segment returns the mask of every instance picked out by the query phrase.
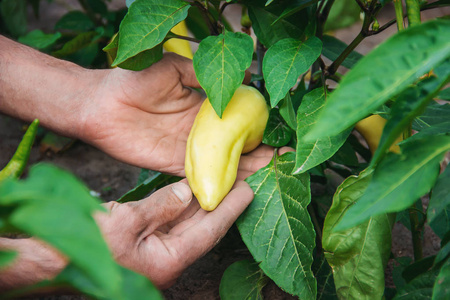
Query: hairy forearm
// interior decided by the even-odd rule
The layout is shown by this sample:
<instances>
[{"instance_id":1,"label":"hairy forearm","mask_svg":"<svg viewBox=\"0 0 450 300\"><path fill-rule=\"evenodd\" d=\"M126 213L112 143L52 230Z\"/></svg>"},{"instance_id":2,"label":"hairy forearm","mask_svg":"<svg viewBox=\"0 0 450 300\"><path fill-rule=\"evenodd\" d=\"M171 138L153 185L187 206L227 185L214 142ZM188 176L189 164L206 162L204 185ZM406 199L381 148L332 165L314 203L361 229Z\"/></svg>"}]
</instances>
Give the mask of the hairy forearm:
<instances>
[{"instance_id":1,"label":"hairy forearm","mask_svg":"<svg viewBox=\"0 0 450 300\"><path fill-rule=\"evenodd\" d=\"M81 137L83 125L86 121L85 107L88 106L96 92L96 88L103 79L106 71L85 69L70 62L57 59L15 42L0 35L0 112L16 117L29 122L38 117L43 126L62 134L73 137Z\"/></svg>"},{"instance_id":2,"label":"hairy forearm","mask_svg":"<svg viewBox=\"0 0 450 300\"><path fill-rule=\"evenodd\" d=\"M52 248L44 243L32 238L22 239L18 239L0 238L0 250L12 250L18 253L14 261L7 265L0 268L0 293L6 291L31 285L46 279L50 279L54 277L65 267L66 263L65 258Z\"/></svg>"}]
</instances>

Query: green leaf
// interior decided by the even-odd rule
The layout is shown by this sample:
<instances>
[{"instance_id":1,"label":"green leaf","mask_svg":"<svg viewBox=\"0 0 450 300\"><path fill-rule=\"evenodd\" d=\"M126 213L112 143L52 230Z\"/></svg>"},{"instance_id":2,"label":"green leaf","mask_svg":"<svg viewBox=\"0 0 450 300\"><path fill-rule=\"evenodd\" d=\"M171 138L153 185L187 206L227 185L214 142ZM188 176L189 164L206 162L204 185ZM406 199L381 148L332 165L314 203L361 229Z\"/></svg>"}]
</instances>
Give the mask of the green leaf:
<instances>
[{"instance_id":1,"label":"green leaf","mask_svg":"<svg viewBox=\"0 0 450 300\"><path fill-rule=\"evenodd\" d=\"M438 92L442 86L446 84L450 78L450 65L445 78L430 77L407 89L399 95L391 109L390 118L385 125L378 147L371 161L371 166L376 165L385 154L389 148L402 133L406 127L410 125L413 119L422 112L423 112L429 102Z\"/></svg>"},{"instance_id":2,"label":"green leaf","mask_svg":"<svg viewBox=\"0 0 450 300\"><path fill-rule=\"evenodd\" d=\"M129 191L120 197L116 202L122 203L140 200L147 196L151 192L158 188L164 183L166 185L180 180L181 178L175 176L163 174L158 172L152 172L151 176L147 178L133 189Z\"/></svg>"},{"instance_id":3,"label":"green leaf","mask_svg":"<svg viewBox=\"0 0 450 300\"><path fill-rule=\"evenodd\" d=\"M95 27L95 25L91 19L84 13L80 11L71 11L66 14L59 19L55 26L55 30L59 30L61 29L73 31L78 32L84 32L93 30Z\"/></svg>"},{"instance_id":4,"label":"green leaf","mask_svg":"<svg viewBox=\"0 0 450 300\"><path fill-rule=\"evenodd\" d=\"M279 157L277 155L268 166L260 170L246 180L255 192L255 198L245 212L241 215L237 221L238 228L245 243L256 261L260 262L260 268L281 288L287 292L306 300L316 298L316 281L310 267L313 261L312 254L315 244L315 232L307 208L310 202L310 183L308 174L291 175L294 164L295 153L289 152Z\"/></svg>"},{"instance_id":5,"label":"green leaf","mask_svg":"<svg viewBox=\"0 0 450 300\"><path fill-rule=\"evenodd\" d=\"M70 258L71 263L84 273L97 285L111 296L119 292L120 280L119 270L113 259L92 215L94 211L102 210L98 200L91 196L88 189L72 175L62 170L47 164L39 164L32 167L26 180L20 181L8 179L0 184L0 206L9 207L14 209L8 220L13 226L52 245Z\"/></svg>"},{"instance_id":6,"label":"green leaf","mask_svg":"<svg viewBox=\"0 0 450 300\"><path fill-rule=\"evenodd\" d=\"M427 220L430 226L437 235L442 239L446 233L450 230L450 167L447 167L443 173L439 176L437 181L433 189L427 210Z\"/></svg>"},{"instance_id":7,"label":"green leaf","mask_svg":"<svg viewBox=\"0 0 450 300\"><path fill-rule=\"evenodd\" d=\"M342 52L346 49L348 45L340 40L332 36L324 35L322 39L323 45L322 54L329 59L333 61L337 59ZM346 58L342 63L343 66L350 69L364 56L359 53L353 50Z\"/></svg>"},{"instance_id":8,"label":"green leaf","mask_svg":"<svg viewBox=\"0 0 450 300\"><path fill-rule=\"evenodd\" d=\"M283 13L273 22L275 23L304 9L318 2L318 0L292 0L288 2L290 2L284 10Z\"/></svg>"},{"instance_id":9,"label":"green leaf","mask_svg":"<svg viewBox=\"0 0 450 300\"><path fill-rule=\"evenodd\" d=\"M395 258L395 261L399 264L394 266L392 273L392 276L394 284L398 290L399 289L403 287L403 286L407 284L407 282L402 275L406 267L410 265L412 261L412 258L407 256L403 256L405 257L399 257Z\"/></svg>"},{"instance_id":10,"label":"green leaf","mask_svg":"<svg viewBox=\"0 0 450 300\"><path fill-rule=\"evenodd\" d=\"M303 42L291 38L280 40L270 48L265 55L263 61L263 71L266 87L270 95L271 106L275 107L281 99L283 99L291 88L295 85L299 76L307 71L318 57L320 56L322 48L322 44L320 40L314 36Z\"/></svg>"},{"instance_id":11,"label":"green leaf","mask_svg":"<svg viewBox=\"0 0 450 300\"><path fill-rule=\"evenodd\" d=\"M46 34L40 30L34 30L21 37L20 36L18 40L19 42L34 48L37 49L44 49L52 45L61 37L61 33L57 32L52 34Z\"/></svg>"},{"instance_id":12,"label":"green leaf","mask_svg":"<svg viewBox=\"0 0 450 300\"><path fill-rule=\"evenodd\" d=\"M304 37L304 32L308 24L308 14L306 10L303 10L291 16L274 23L282 13L284 10L284 5L278 5L275 3L269 7L264 7L256 0L256 4L248 6L248 13L252 23L252 27L256 35L262 44L268 49L278 41L285 38L292 38L298 40L302 40Z\"/></svg>"},{"instance_id":13,"label":"green leaf","mask_svg":"<svg viewBox=\"0 0 450 300\"><path fill-rule=\"evenodd\" d=\"M0 11L3 22L12 35L16 37L24 35L27 31L28 24L27 23L27 4L26 0L3 0L0 4Z\"/></svg>"},{"instance_id":14,"label":"green leaf","mask_svg":"<svg viewBox=\"0 0 450 300\"><path fill-rule=\"evenodd\" d=\"M430 127L427 127L405 140L400 143L400 145L404 143L411 142L411 141L421 139L430 136L442 135L450 133L450 121L446 121L448 122L439 123Z\"/></svg>"},{"instance_id":15,"label":"green leaf","mask_svg":"<svg viewBox=\"0 0 450 300\"><path fill-rule=\"evenodd\" d=\"M427 193L435 183L438 173L439 163L445 154L450 148L450 136L437 136L419 140L412 142L403 144L401 148L402 154L389 153L380 163L375 170L372 181L362 197L356 204L349 208L341 223L340 222L335 230L343 230L361 223L369 218L383 213L400 211L410 206L420 197Z\"/></svg>"},{"instance_id":16,"label":"green leaf","mask_svg":"<svg viewBox=\"0 0 450 300\"><path fill-rule=\"evenodd\" d=\"M227 268L224 273L221 280L219 289L220 299L223 300L248 299L261 300L263 299L262 290L269 280L254 261L246 260L242 260L234 263Z\"/></svg>"},{"instance_id":17,"label":"green leaf","mask_svg":"<svg viewBox=\"0 0 450 300\"><path fill-rule=\"evenodd\" d=\"M339 149L329 160L342 165L353 167L358 167L359 163L357 155L350 142L348 138L344 143Z\"/></svg>"},{"instance_id":18,"label":"green leaf","mask_svg":"<svg viewBox=\"0 0 450 300\"><path fill-rule=\"evenodd\" d=\"M341 0L339 1L335 1L332 6L327 19L325 25L324 31L327 32L332 31L350 26L360 20L360 16L361 10L359 6L356 1L352 0Z\"/></svg>"},{"instance_id":19,"label":"green leaf","mask_svg":"<svg viewBox=\"0 0 450 300\"><path fill-rule=\"evenodd\" d=\"M0 183L7 178L17 178L21 176L28 162L31 150L38 130L39 124L39 120L35 119L29 126L20 143L16 151L11 159L8 163L0 172Z\"/></svg>"},{"instance_id":20,"label":"green leaf","mask_svg":"<svg viewBox=\"0 0 450 300\"><path fill-rule=\"evenodd\" d=\"M345 130L375 110L390 98L399 93L425 73L442 62L450 56L450 39L446 38L450 35L450 20L438 19L414 26L400 32L381 44L361 60L344 76L338 88L330 95L317 123L304 139L307 140L314 140L321 137L335 135Z\"/></svg>"},{"instance_id":21,"label":"green leaf","mask_svg":"<svg viewBox=\"0 0 450 300\"><path fill-rule=\"evenodd\" d=\"M281 103L279 110L280 114L286 122L291 129L295 130L297 127L296 115L290 93L287 93L286 96Z\"/></svg>"},{"instance_id":22,"label":"green leaf","mask_svg":"<svg viewBox=\"0 0 450 300\"><path fill-rule=\"evenodd\" d=\"M412 128L415 130L420 131L431 126L439 124L445 122L449 122L450 108L450 104L446 103L444 104L440 104L434 101L432 101L426 108L424 113L415 119L412 124Z\"/></svg>"},{"instance_id":23,"label":"green leaf","mask_svg":"<svg viewBox=\"0 0 450 300\"><path fill-rule=\"evenodd\" d=\"M450 87L442 90L441 90L438 96L439 99L443 100L450 101Z\"/></svg>"},{"instance_id":24,"label":"green leaf","mask_svg":"<svg viewBox=\"0 0 450 300\"><path fill-rule=\"evenodd\" d=\"M332 268L336 289L339 299L381 299L383 295L385 282L384 275L384 269L390 256L391 234L391 228L394 217L386 214L376 216L357 226L344 231L334 232L336 226L342 218L348 218L344 214L348 208L357 203L367 187L372 177L372 170L365 170L358 176L350 176L338 187L333 199L333 203L325 219L323 233L322 243L326 259Z\"/></svg>"},{"instance_id":25,"label":"green leaf","mask_svg":"<svg viewBox=\"0 0 450 300\"><path fill-rule=\"evenodd\" d=\"M179 0L135 0L130 7L127 14L120 25L119 44L117 56L111 66L116 66L128 59L145 50L150 49L162 43L168 32L177 24L186 18L190 5L186 2Z\"/></svg>"},{"instance_id":26,"label":"green leaf","mask_svg":"<svg viewBox=\"0 0 450 300\"><path fill-rule=\"evenodd\" d=\"M407 284L400 288L397 293L393 300L421 300L432 299L433 285L436 279L437 274L437 270L432 270L427 272L423 273L415 278Z\"/></svg>"},{"instance_id":27,"label":"green leaf","mask_svg":"<svg viewBox=\"0 0 450 300\"><path fill-rule=\"evenodd\" d=\"M280 114L278 109L271 109L269 113L269 117L268 122L265 129L262 142L273 147L280 147L284 146L288 144L292 137L293 132L287 125L280 115Z\"/></svg>"},{"instance_id":28,"label":"green leaf","mask_svg":"<svg viewBox=\"0 0 450 300\"><path fill-rule=\"evenodd\" d=\"M99 37L98 33L95 31L91 31L87 32L84 32L78 35L74 38L66 43L64 45L61 49L53 52L52 55L59 58L71 55L83 49L83 48L87 48L95 39Z\"/></svg>"},{"instance_id":29,"label":"green leaf","mask_svg":"<svg viewBox=\"0 0 450 300\"><path fill-rule=\"evenodd\" d=\"M447 233L441 241L441 248L435 258L434 262L433 262L435 266L439 264L449 257L450 253L450 243L447 239L447 242L446 239L450 238L450 234L448 231Z\"/></svg>"},{"instance_id":30,"label":"green leaf","mask_svg":"<svg viewBox=\"0 0 450 300\"><path fill-rule=\"evenodd\" d=\"M121 68L135 71L139 71L147 68L162 59L163 55L163 42L153 48L143 51L132 57L131 57L116 66ZM116 58L118 48L119 36L118 34L113 37L112 41L102 50L109 54L113 60Z\"/></svg>"},{"instance_id":31,"label":"green leaf","mask_svg":"<svg viewBox=\"0 0 450 300\"><path fill-rule=\"evenodd\" d=\"M317 300L337 300L338 298L336 293L336 289L334 284L333 273L332 269L326 260L323 254L319 257L315 257L312 268L315 276L317 279Z\"/></svg>"},{"instance_id":32,"label":"green leaf","mask_svg":"<svg viewBox=\"0 0 450 300\"><path fill-rule=\"evenodd\" d=\"M17 257L18 253L14 251L2 251L4 250L0 251L0 267L2 267L9 264L10 263Z\"/></svg>"},{"instance_id":33,"label":"green leaf","mask_svg":"<svg viewBox=\"0 0 450 300\"><path fill-rule=\"evenodd\" d=\"M231 99L236 89L241 85L245 75L245 71L250 65L252 61L253 47L253 40L247 35L243 33L234 33L226 31L225 33L218 36L210 36L202 41L199 45L199 47L194 56L193 61L195 73L200 84L205 91L214 109L220 118L228 103Z\"/></svg>"},{"instance_id":34,"label":"green leaf","mask_svg":"<svg viewBox=\"0 0 450 300\"><path fill-rule=\"evenodd\" d=\"M435 300L444 299L450 295L450 260L447 260L441 268L439 273L437 277L433 288L432 299Z\"/></svg>"},{"instance_id":35,"label":"green leaf","mask_svg":"<svg viewBox=\"0 0 450 300\"><path fill-rule=\"evenodd\" d=\"M350 129L336 136L323 138L310 142L303 142L302 138L316 122L317 118L325 104L325 94L323 88L317 88L304 96L297 113L297 137L296 158L296 162L294 170L294 174L303 173L316 166L333 156L344 143L351 131Z\"/></svg>"}]
</instances>

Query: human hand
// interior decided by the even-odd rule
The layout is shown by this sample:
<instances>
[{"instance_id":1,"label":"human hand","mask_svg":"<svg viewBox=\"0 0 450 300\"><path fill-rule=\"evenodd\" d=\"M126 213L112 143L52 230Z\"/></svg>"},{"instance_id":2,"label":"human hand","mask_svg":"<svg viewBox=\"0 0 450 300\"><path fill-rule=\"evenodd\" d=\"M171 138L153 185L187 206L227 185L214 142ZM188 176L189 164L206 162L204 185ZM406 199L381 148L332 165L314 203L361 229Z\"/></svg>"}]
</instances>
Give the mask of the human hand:
<instances>
[{"instance_id":1,"label":"human hand","mask_svg":"<svg viewBox=\"0 0 450 300\"><path fill-rule=\"evenodd\" d=\"M253 193L247 183L241 181L236 183L231 191L214 211L208 212L201 209L197 201L193 200L192 193L188 185L182 182L173 184L160 189L144 200L120 204L116 202L110 202L105 204L109 210L109 214L99 213L95 216L105 238L116 260L122 265L146 276L160 288L166 288L173 284L186 268L216 245L239 216L249 204L253 198Z\"/></svg>"}]
</instances>

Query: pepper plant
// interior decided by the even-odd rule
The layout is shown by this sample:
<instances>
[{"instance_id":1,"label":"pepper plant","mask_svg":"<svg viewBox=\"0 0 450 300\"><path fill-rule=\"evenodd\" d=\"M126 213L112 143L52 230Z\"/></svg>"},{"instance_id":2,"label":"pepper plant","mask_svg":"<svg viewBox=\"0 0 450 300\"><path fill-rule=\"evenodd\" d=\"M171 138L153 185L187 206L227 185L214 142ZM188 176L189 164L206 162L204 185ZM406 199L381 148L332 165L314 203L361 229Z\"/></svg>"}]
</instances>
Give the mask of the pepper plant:
<instances>
[{"instance_id":1,"label":"pepper plant","mask_svg":"<svg viewBox=\"0 0 450 300\"><path fill-rule=\"evenodd\" d=\"M237 222L237 227L254 260L236 262L225 271L219 292L223 299L261 299L263 288L270 278L283 290L302 299L445 299L450 285L449 249L450 172L443 160L450 149L450 89L450 20L445 16L421 22L421 11L448 6L448 1L384 0L231 0L227 1L209 0L126 0L128 11L120 23L118 33L104 49L113 57L112 66L136 70L145 69L162 58L164 42L170 39L187 40L199 46L192 60L197 78L218 116L222 114L252 63L256 66L251 83L263 93L271 110L263 142L276 148L290 146L296 150L280 156L275 151L271 163L246 179L254 191L256 197ZM391 251L391 230L397 220L410 229L413 242L414 261L394 256ZM364 56L354 50L362 41L382 32L391 26L397 26L398 32ZM120 200L133 200L170 179L161 174L152 175ZM441 248L435 256L423 257L422 246L424 226L429 226L441 240ZM358 22L362 28L349 45L332 36L332 31ZM233 31L226 20L227 6L242 6L242 30ZM385 288L385 269L390 258L398 262L392 275L396 288ZM381 116L376 125L370 125L362 137L352 129L372 115ZM113 31L105 35L104 23L94 23L90 39L113 37ZM170 31L183 20L194 36L181 36ZM379 25L378 17L393 7L396 18ZM70 46L71 39L53 54ZM107 20L109 15L100 14L100 20ZM377 133L374 126L381 126L382 131ZM368 150L364 140L370 145L377 145Z\"/></svg>"}]
</instances>

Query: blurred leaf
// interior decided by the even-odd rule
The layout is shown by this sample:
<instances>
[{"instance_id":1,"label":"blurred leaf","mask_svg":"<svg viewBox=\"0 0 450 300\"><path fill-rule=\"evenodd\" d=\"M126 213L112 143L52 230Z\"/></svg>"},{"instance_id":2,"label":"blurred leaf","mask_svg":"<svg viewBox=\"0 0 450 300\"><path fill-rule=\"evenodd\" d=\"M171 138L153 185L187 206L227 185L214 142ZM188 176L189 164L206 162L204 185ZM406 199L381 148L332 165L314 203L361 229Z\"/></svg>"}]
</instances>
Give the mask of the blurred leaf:
<instances>
[{"instance_id":1,"label":"blurred leaf","mask_svg":"<svg viewBox=\"0 0 450 300\"><path fill-rule=\"evenodd\" d=\"M78 32L84 32L93 30L95 27L95 25L91 19L84 13L80 11L70 11L59 19L55 26L55 30L59 30L63 29Z\"/></svg>"},{"instance_id":2,"label":"blurred leaf","mask_svg":"<svg viewBox=\"0 0 450 300\"><path fill-rule=\"evenodd\" d=\"M27 20L27 4L26 0L2 0L0 3L0 9L2 20L10 32L14 37L18 37L26 34L28 25Z\"/></svg>"},{"instance_id":3,"label":"blurred leaf","mask_svg":"<svg viewBox=\"0 0 450 300\"><path fill-rule=\"evenodd\" d=\"M398 289L402 288L403 286L407 284L407 282L402 275L402 274L407 266L411 264L412 260L413 259L407 256L406 256L404 257L398 257L394 260L400 265L396 266L394 264L393 272L392 270L392 275L395 287Z\"/></svg>"},{"instance_id":4,"label":"blurred leaf","mask_svg":"<svg viewBox=\"0 0 450 300\"><path fill-rule=\"evenodd\" d=\"M17 257L18 253L14 251L7 251L1 250L0 253L0 267L2 267L7 265L10 263Z\"/></svg>"},{"instance_id":5,"label":"blurred leaf","mask_svg":"<svg viewBox=\"0 0 450 300\"><path fill-rule=\"evenodd\" d=\"M407 208L397 213L396 218L396 222L400 222L403 225L409 230L411 231L411 227L410 216L409 208ZM422 201L421 199L417 199L417 200L413 205L415 208L417 212L422 212L417 214L419 223L423 224L419 222L424 222L425 213L424 215L423 211L423 206Z\"/></svg>"},{"instance_id":6,"label":"blurred leaf","mask_svg":"<svg viewBox=\"0 0 450 300\"><path fill-rule=\"evenodd\" d=\"M296 158L296 162L294 170L294 174L303 173L332 157L344 143L351 131L350 129L336 136L322 138L309 142L304 142L302 139L305 134L307 134L311 127L315 124L318 115L319 115L325 104L325 94L323 88L317 88L304 96L297 113L297 137Z\"/></svg>"},{"instance_id":7,"label":"blurred leaf","mask_svg":"<svg viewBox=\"0 0 450 300\"><path fill-rule=\"evenodd\" d=\"M352 176L348 178L338 187L333 199L333 203L325 219L323 233L322 243L326 259L332 268L336 289L339 299L381 299L384 293L385 284L384 269L390 256L391 242L391 230L394 217L386 214L376 216L357 226L343 231L335 232L336 225L345 217L345 213L348 209L357 203L367 187L372 177L372 170L363 171L359 176Z\"/></svg>"},{"instance_id":8,"label":"blurred leaf","mask_svg":"<svg viewBox=\"0 0 450 300\"><path fill-rule=\"evenodd\" d=\"M287 145L292 138L293 130L288 127L286 123L281 116L278 109L275 108L270 110L268 122L265 129L262 142L273 147L281 147Z\"/></svg>"},{"instance_id":9,"label":"blurred leaf","mask_svg":"<svg viewBox=\"0 0 450 300\"><path fill-rule=\"evenodd\" d=\"M444 89L439 92L438 98L442 100L450 101L450 87L445 89Z\"/></svg>"},{"instance_id":10,"label":"blurred leaf","mask_svg":"<svg viewBox=\"0 0 450 300\"><path fill-rule=\"evenodd\" d=\"M263 298L262 290L268 280L263 271L261 270L256 262L248 260L236 261L226 269L223 275L220 283L219 292L221 300L249 299L256 300L262 300Z\"/></svg>"},{"instance_id":11,"label":"blurred leaf","mask_svg":"<svg viewBox=\"0 0 450 300\"><path fill-rule=\"evenodd\" d=\"M441 263L449 257L450 253L450 243L449 241L445 241L446 238L450 237L450 233L448 231L446 235L441 241L441 248L435 258L434 263L433 261L434 265L435 266Z\"/></svg>"},{"instance_id":12,"label":"blurred leaf","mask_svg":"<svg viewBox=\"0 0 450 300\"><path fill-rule=\"evenodd\" d=\"M402 133L411 123L414 118L425 110L427 103L437 94L441 87L449 81L450 77L450 66L449 64L448 73L444 78L430 77L420 82L416 85L408 88L400 94L391 108L390 117L384 127L383 132L378 147L375 152L371 161L371 166L376 165L385 154L389 148Z\"/></svg>"},{"instance_id":13,"label":"blurred leaf","mask_svg":"<svg viewBox=\"0 0 450 300\"><path fill-rule=\"evenodd\" d=\"M433 270L421 274L410 282L399 289L393 300L422 300L431 299L433 287L437 275L437 271Z\"/></svg>"},{"instance_id":14,"label":"blurred leaf","mask_svg":"<svg viewBox=\"0 0 450 300\"><path fill-rule=\"evenodd\" d=\"M144 69L148 67L162 59L163 55L163 48L161 43L153 48L142 52L126 60L118 65L116 66L121 68L135 71L139 71ZM115 35L112 40L112 41L102 50L109 54L112 60L116 58L118 46L119 39L119 35Z\"/></svg>"},{"instance_id":15,"label":"blurred leaf","mask_svg":"<svg viewBox=\"0 0 450 300\"><path fill-rule=\"evenodd\" d=\"M168 32L177 24L186 18L190 5L186 2L179 0L137 0L130 6L127 14L121 23L120 28L119 41L117 55L112 66L116 66L128 59L145 50L150 49L162 43Z\"/></svg>"},{"instance_id":16,"label":"blurred leaf","mask_svg":"<svg viewBox=\"0 0 450 300\"><path fill-rule=\"evenodd\" d=\"M98 33L95 31L88 31L90 32L85 32L81 33L71 40L64 44L64 46L59 50L53 52L52 55L59 58L67 56L73 54L78 51L88 46L92 43L92 41L98 37Z\"/></svg>"},{"instance_id":17,"label":"blurred leaf","mask_svg":"<svg viewBox=\"0 0 450 300\"><path fill-rule=\"evenodd\" d=\"M332 136L345 130L372 112L389 99L399 93L425 73L442 62L450 56L450 39L444 37L450 35L450 20L437 19L411 27L396 34L381 44L363 58L345 75L337 89L328 97L327 102L315 126L303 139L308 140L314 140L321 137Z\"/></svg>"},{"instance_id":18,"label":"blurred leaf","mask_svg":"<svg viewBox=\"0 0 450 300\"><path fill-rule=\"evenodd\" d=\"M444 299L450 295L450 260L447 260L441 268L439 273L436 279L433 289L432 298L433 300L437 300Z\"/></svg>"},{"instance_id":19,"label":"blurred leaf","mask_svg":"<svg viewBox=\"0 0 450 300\"><path fill-rule=\"evenodd\" d=\"M333 273L332 269L329 265L322 253L321 257L315 257L312 268L315 276L317 279L317 300L337 300L338 298L336 293L336 289L334 284Z\"/></svg>"},{"instance_id":20,"label":"blurred leaf","mask_svg":"<svg viewBox=\"0 0 450 300\"><path fill-rule=\"evenodd\" d=\"M398 144L400 145L404 143L408 143L417 140L428 137L429 136L433 136L442 135L450 133L450 121L439 123L438 124L430 126L431 127L426 127L417 133L405 140Z\"/></svg>"},{"instance_id":21,"label":"blurred leaf","mask_svg":"<svg viewBox=\"0 0 450 300\"><path fill-rule=\"evenodd\" d=\"M323 47L322 54L326 57L333 61L337 59L339 56L345 49L348 45L340 40L332 36L324 35L322 39ZM364 56L355 51L352 51L346 58L343 62L342 65L347 68L350 69Z\"/></svg>"},{"instance_id":22,"label":"blurred leaf","mask_svg":"<svg viewBox=\"0 0 450 300\"><path fill-rule=\"evenodd\" d=\"M219 117L222 117L223 112L231 99L236 89L241 85L245 75L245 71L250 65L252 61L253 49L253 40L247 34L239 33L226 32L217 36L210 36L201 42L193 58L194 69L198 80L208 97L212 106Z\"/></svg>"},{"instance_id":23,"label":"blurred leaf","mask_svg":"<svg viewBox=\"0 0 450 300\"><path fill-rule=\"evenodd\" d=\"M405 279L407 283L410 283L413 279L430 270L433 266L435 256L430 256L423 258L405 267L402 273L403 278Z\"/></svg>"},{"instance_id":24,"label":"blurred leaf","mask_svg":"<svg viewBox=\"0 0 450 300\"><path fill-rule=\"evenodd\" d=\"M179 181L181 178L175 176L163 174L158 172L151 171L151 175L140 183L134 188L123 195L116 202L123 203L133 201L137 201L142 199L148 195L151 192L159 188L162 184L167 185L171 183Z\"/></svg>"},{"instance_id":25,"label":"blurred leaf","mask_svg":"<svg viewBox=\"0 0 450 300\"><path fill-rule=\"evenodd\" d=\"M99 14L105 17L108 11L107 7L103 0L87 0L87 2L89 6L92 10L95 13Z\"/></svg>"},{"instance_id":26,"label":"blurred leaf","mask_svg":"<svg viewBox=\"0 0 450 300\"><path fill-rule=\"evenodd\" d=\"M21 43L29 46L39 50L44 49L52 45L61 37L61 33L57 32L52 34L46 34L40 30L34 30L30 32L23 36L19 37L18 41Z\"/></svg>"},{"instance_id":27,"label":"blurred leaf","mask_svg":"<svg viewBox=\"0 0 450 300\"><path fill-rule=\"evenodd\" d=\"M356 153L351 144L347 139L344 143L339 149L330 159L332 161L339 164L351 167L355 167L359 166L359 162Z\"/></svg>"},{"instance_id":28,"label":"blurred leaf","mask_svg":"<svg viewBox=\"0 0 450 300\"><path fill-rule=\"evenodd\" d=\"M412 124L412 128L415 130L420 131L434 125L440 124L445 122L449 122L450 108L450 104L446 103L447 104L440 104L434 101L432 101L426 108L424 113L415 119Z\"/></svg>"},{"instance_id":29,"label":"blurred leaf","mask_svg":"<svg viewBox=\"0 0 450 300\"><path fill-rule=\"evenodd\" d=\"M352 0L340 0L334 2L332 6L327 19L325 25L324 31L326 32L335 30L347 27L352 25L360 20L360 16L361 10L359 6L356 1Z\"/></svg>"},{"instance_id":30,"label":"blurred leaf","mask_svg":"<svg viewBox=\"0 0 450 300\"><path fill-rule=\"evenodd\" d=\"M447 167L444 171L439 177L432 191L431 197L429 203L427 211L427 220L430 226L437 235L442 239L446 233L450 230L450 167Z\"/></svg>"},{"instance_id":31,"label":"blurred leaf","mask_svg":"<svg viewBox=\"0 0 450 300\"><path fill-rule=\"evenodd\" d=\"M296 114L296 110L295 112L290 93L287 93L285 98L283 99L279 108L280 115L282 116L286 123L291 129L295 130L297 127Z\"/></svg>"},{"instance_id":32,"label":"blurred leaf","mask_svg":"<svg viewBox=\"0 0 450 300\"><path fill-rule=\"evenodd\" d=\"M303 42L290 38L281 40L274 44L267 52L264 57L263 64L263 71L266 87L270 95L271 106L275 107L281 99L283 99L291 88L295 85L299 76L307 71L320 55L322 48L322 43L317 37L312 37Z\"/></svg>"},{"instance_id":33,"label":"blurred leaf","mask_svg":"<svg viewBox=\"0 0 450 300\"><path fill-rule=\"evenodd\" d=\"M58 135L52 132L47 132L43 138L40 143L40 153L42 154L47 152L50 151L54 153L58 153L62 151L64 151L68 149L73 145L75 141L74 139Z\"/></svg>"},{"instance_id":34,"label":"blurred leaf","mask_svg":"<svg viewBox=\"0 0 450 300\"><path fill-rule=\"evenodd\" d=\"M450 148L450 136L435 136L413 142L403 144L401 149L402 153L401 155L390 153L380 162L375 171L371 182L364 194L356 204L349 208L341 222L337 225L336 230L341 230L350 228L368 219L369 217L378 215L383 213L400 211L410 206L419 198L428 192L434 184L437 179L439 164L444 155Z\"/></svg>"},{"instance_id":35,"label":"blurred leaf","mask_svg":"<svg viewBox=\"0 0 450 300\"><path fill-rule=\"evenodd\" d=\"M306 300L316 298L317 288L316 281L311 270L313 260L312 254L315 244L315 232L307 208L310 201L310 183L308 174L291 175L296 154L289 152L279 157L275 155L271 163L266 167L260 170L255 174L246 179L255 193L255 198L247 209L237 220L238 228L245 243L256 261L260 263L260 268L281 288L287 292Z\"/></svg>"},{"instance_id":36,"label":"blurred leaf","mask_svg":"<svg viewBox=\"0 0 450 300\"><path fill-rule=\"evenodd\" d=\"M27 165L32 147L38 130L39 124L39 120L35 119L29 126L12 158L2 170L0 170L0 183L7 178L17 178L21 176Z\"/></svg>"},{"instance_id":37,"label":"blurred leaf","mask_svg":"<svg viewBox=\"0 0 450 300\"><path fill-rule=\"evenodd\" d=\"M274 23L283 12L285 8L285 4L279 4L275 3L265 8L260 1L256 0L249 4L248 10L249 16L252 22L252 27L257 37L266 48L269 48L281 39L290 38L298 40L302 40L305 36L304 32L308 24L308 12L305 10L298 12L293 15Z\"/></svg>"},{"instance_id":38,"label":"blurred leaf","mask_svg":"<svg viewBox=\"0 0 450 300\"><path fill-rule=\"evenodd\" d=\"M8 179L0 184L0 206L14 208L7 221L15 227L52 245L70 258L71 263L88 276L92 282L106 292L110 299L114 298L120 291L120 275L118 267L115 263L95 221L92 215L94 211L103 210L98 200L91 196L88 189L72 175L62 170L47 164L39 164L31 168L28 178L22 181Z\"/></svg>"},{"instance_id":39,"label":"blurred leaf","mask_svg":"<svg viewBox=\"0 0 450 300\"><path fill-rule=\"evenodd\" d=\"M273 22L275 23L302 10L318 2L318 0L291 0L280 16Z\"/></svg>"}]
</instances>

